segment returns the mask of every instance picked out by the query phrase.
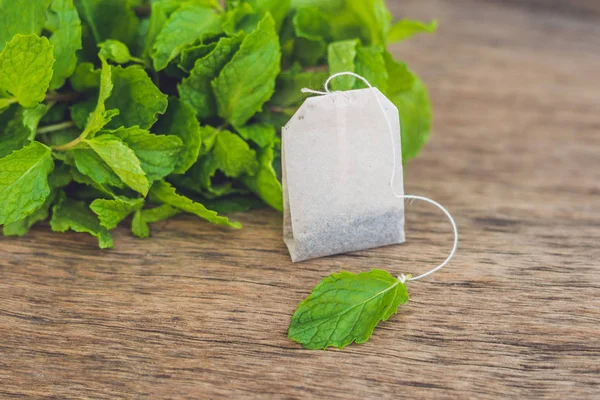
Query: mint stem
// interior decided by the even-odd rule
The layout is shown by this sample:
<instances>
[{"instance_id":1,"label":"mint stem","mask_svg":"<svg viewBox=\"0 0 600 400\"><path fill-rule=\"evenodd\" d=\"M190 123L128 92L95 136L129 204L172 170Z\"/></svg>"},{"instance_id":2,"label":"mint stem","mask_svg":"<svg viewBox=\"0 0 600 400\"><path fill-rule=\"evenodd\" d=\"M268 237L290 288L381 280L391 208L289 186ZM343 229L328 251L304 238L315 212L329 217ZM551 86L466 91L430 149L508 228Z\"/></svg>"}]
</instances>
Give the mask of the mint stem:
<instances>
[{"instance_id":1,"label":"mint stem","mask_svg":"<svg viewBox=\"0 0 600 400\"><path fill-rule=\"evenodd\" d=\"M72 92L60 93L50 92L52 93L47 94L45 98L46 101L59 102L71 102L77 100L80 96L80 94L76 92Z\"/></svg>"},{"instance_id":2,"label":"mint stem","mask_svg":"<svg viewBox=\"0 0 600 400\"><path fill-rule=\"evenodd\" d=\"M73 121L69 121L65 122L52 125L45 126L40 128L37 130L37 134L45 134L58 131L76 126L75 122Z\"/></svg>"}]
</instances>

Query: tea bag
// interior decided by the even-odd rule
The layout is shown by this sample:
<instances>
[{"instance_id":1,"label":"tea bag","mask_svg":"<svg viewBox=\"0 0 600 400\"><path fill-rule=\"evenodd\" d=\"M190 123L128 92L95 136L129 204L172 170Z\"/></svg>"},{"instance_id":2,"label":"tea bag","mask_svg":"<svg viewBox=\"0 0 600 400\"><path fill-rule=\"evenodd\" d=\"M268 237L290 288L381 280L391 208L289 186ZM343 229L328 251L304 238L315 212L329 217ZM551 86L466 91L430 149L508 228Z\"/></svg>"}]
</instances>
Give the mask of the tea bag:
<instances>
[{"instance_id":1,"label":"tea bag","mask_svg":"<svg viewBox=\"0 0 600 400\"><path fill-rule=\"evenodd\" d=\"M405 241L404 228L403 180L401 155L400 122L397 108L376 87L342 92L328 92L318 96L308 98L297 112L283 129L282 162L284 201L284 240L294 262L330 255L401 243Z\"/></svg>"}]
</instances>

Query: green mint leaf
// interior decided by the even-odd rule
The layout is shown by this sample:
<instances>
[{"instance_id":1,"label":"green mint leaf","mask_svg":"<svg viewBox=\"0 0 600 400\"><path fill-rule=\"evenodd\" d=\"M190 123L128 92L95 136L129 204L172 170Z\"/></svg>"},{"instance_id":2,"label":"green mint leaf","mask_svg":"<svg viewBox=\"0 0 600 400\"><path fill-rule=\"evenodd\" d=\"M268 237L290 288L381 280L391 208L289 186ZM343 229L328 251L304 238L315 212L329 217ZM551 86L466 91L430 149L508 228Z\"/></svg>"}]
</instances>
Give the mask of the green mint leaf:
<instances>
[{"instance_id":1,"label":"green mint leaf","mask_svg":"<svg viewBox=\"0 0 600 400\"><path fill-rule=\"evenodd\" d=\"M129 46L135 45L135 40L137 33L139 21L134 12L132 6L132 2L123 0L76 0L75 2L80 15L87 24L91 32L96 43L100 43L108 39L114 39L122 42Z\"/></svg>"},{"instance_id":2,"label":"green mint leaf","mask_svg":"<svg viewBox=\"0 0 600 400\"><path fill-rule=\"evenodd\" d=\"M223 197L216 199L203 199L203 204L208 208L222 214L227 214L239 212L246 212L255 209L265 208L265 203L260 199L258 197L245 195L230 195L232 196Z\"/></svg>"},{"instance_id":3,"label":"green mint leaf","mask_svg":"<svg viewBox=\"0 0 600 400\"><path fill-rule=\"evenodd\" d=\"M354 342L359 343L364 343L370 338L374 329L381 320L385 321L398 310L399 306L407 302L409 298L406 287L402 282L385 271L374 269L366 273L355 274L347 272L335 273L326 278L317 285L306 299L301 302L292 319L288 334L289 338L301 344L307 349L324 349L330 346L342 348Z\"/></svg>"},{"instance_id":4,"label":"green mint leaf","mask_svg":"<svg viewBox=\"0 0 600 400\"><path fill-rule=\"evenodd\" d=\"M148 31L143 54L145 58L150 56L157 37L160 33L168 20L171 14L181 6L181 3L177 0L164 0L151 2L151 11L148 26Z\"/></svg>"},{"instance_id":5,"label":"green mint leaf","mask_svg":"<svg viewBox=\"0 0 600 400\"><path fill-rule=\"evenodd\" d=\"M358 42L355 40L349 40L330 43L328 50L328 58L329 70L331 75L341 72L355 72L355 61L357 53L357 46ZM352 90L354 87L356 82L356 78L352 76L341 76L331 82L331 89L337 91L343 91Z\"/></svg>"},{"instance_id":6,"label":"green mint leaf","mask_svg":"<svg viewBox=\"0 0 600 400\"><path fill-rule=\"evenodd\" d=\"M48 175L52 172L54 165L49 148L38 142L33 142L20 150L14 152L0 160L0 225L6 224L20 220L29 215L42 206L51 191L48 182Z\"/></svg>"},{"instance_id":7,"label":"green mint leaf","mask_svg":"<svg viewBox=\"0 0 600 400\"><path fill-rule=\"evenodd\" d=\"M50 223L52 230L58 232L65 232L70 229L76 232L89 233L98 239L100 248L109 248L113 247L113 242L110 234L107 229L100 225L98 217L92 213L88 206L82 201L67 199L64 192L60 190L57 202L53 208L53 214Z\"/></svg>"},{"instance_id":8,"label":"green mint leaf","mask_svg":"<svg viewBox=\"0 0 600 400\"><path fill-rule=\"evenodd\" d=\"M240 136L246 140L256 143L259 147L264 148L270 145L274 142L276 135L276 130L272 125L264 124L253 124L242 127L236 129Z\"/></svg>"},{"instance_id":9,"label":"green mint leaf","mask_svg":"<svg viewBox=\"0 0 600 400\"><path fill-rule=\"evenodd\" d=\"M249 33L256 29L256 27L262 18L248 2L241 2L238 4L228 8L228 10L224 17L223 25L223 29L226 34L233 36L241 32Z\"/></svg>"},{"instance_id":10,"label":"green mint leaf","mask_svg":"<svg viewBox=\"0 0 600 400\"><path fill-rule=\"evenodd\" d=\"M218 43L212 42L213 43L203 44L203 43L191 45L184 48L181 53L181 58L178 67L186 73L190 73L194 67L197 60L201 59L209 55L216 47Z\"/></svg>"},{"instance_id":11,"label":"green mint leaf","mask_svg":"<svg viewBox=\"0 0 600 400\"><path fill-rule=\"evenodd\" d=\"M103 42L98 45L100 49L100 56L106 59L114 62L118 64L126 64L132 62L143 64L145 64L145 61L139 58L132 56L129 49L127 45L117 40L110 39Z\"/></svg>"},{"instance_id":12,"label":"green mint leaf","mask_svg":"<svg viewBox=\"0 0 600 400\"><path fill-rule=\"evenodd\" d=\"M53 53L56 61L54 65L54 74L51 81L50 88L55 89L62 87L65 82L73 73L76 67L77 61L77 51L82 48L82 37L81 22L77 11L72 0L53 0L50 7L49 16L55 20L55 26L50 41L53 47Z\"/></svg>"},{"instance_id":13,"label":"green mint leaf","mask_svg":"<svg viewBox=\"0 0 600 400\"><path fill-rule=\"evenodd\" d=\"M0 0L0 50L17 34L33 34L40 35L46 20L46 12L51 0L29 0L25 1L5 0Z\"/></svg>"},{"instance_id":14,"label":"green mint leaf","mask_svg":"<svg viewBox=\"0 0 600 400\"><path fill-rule=\"evenodd\" d=\"M33 225L46 219L49 217L51 205L53 203L57 193L56 189L57 189L67 186L72 180L71 174L69 168L63 164L55 166L55 168L48 178L48 183L51 189L51 193L46 199L43 205L31 214L20 220L4 225L3 230L3 234L6 236L23 236L27 234Z\"/></svg>"},{"instance_id":15,"label":"green mint leaf","mask_svg":"<svg viewBox=\"0 0 600 400\"><path fill-rule=\"evenodd\" d=\"M185 4L180 8L172 13L157 36L153 45L152 58L154 62L154 66L157 71L165 69L169 63L176 58L184 47L207 35L217 35L222 32L222 18L215 9L191 3L192 4Z\"/></svg>"},{"instance_id":16,"label":"green mint leaf","mask_svg":"<svg viewBox=\"0 0 600 400\"><path fill-rule=\"evenodd\" d=\"M248 144L239 136L226 130L221 130L218 134L212 150L215 159L218 164L220 170L228 177L236 178L245 175L253 175L258 168L258 164L256 160L256 152L250 148Z\"/></svg>"},{"instance_id":17,"label":"green mint leaf","mask_svg":"<svg viewBox=\"0 0 600 400\"><path fill-rule=\"evenodd\" d=\"M146 196L149 188L149 182L144 171L141 166L140 161L132 150L121 140L114 135L104 134L91 139L85 140L84 143L92 149L110 168L124 183L132 189Z\"/></svg>"},{"instance_id":18,"label":"green mint leaf","mask_svg":"<svg viewBox=\"0 0 600 400\"><path fill-rule=\"evenodd\" d=\"M216 198L236 193L246 193L245 189L234 185L234 181L225 178L236 178L246 175L254 175L257 171L259 166L256 157L255 151L251 149L246 142L238 136L228 131L221 131L209 126L203 126L201 130L203 139L203 144L200 158L184 176L173 180L177 185L206 198ZM231 148L231 153L226 149Z\"/></svg>"},{"instance_id":19,"label":"green mint leaf","mask_svg":"<svg viewBox=\"0 0 600 400\"><path fill-rule=\"evenodd\" d=\"M179 162L179 155L185 149L182 141L178 136L170 135L155 135L146 130L136 127L130 128L122 128L112 131L105 131L108 133L122 140L135 154L139 160L142 168L146 174L149 181L152 182L163 178L169 175L175 170L176 166ZM98 137L103 136L101 131Z\"/></svg>"},{"instance_id":20,"label":"green mint leaf","mask_svg":"<svg viewBox=\"0 0 600 400\"><path fill-rule=\"evenodd\" d=\"M150 236L150 232L148 224L162 221L182 213L182 211L169 205L162 205L151 209L145 209L136 211L132 220L132 231L135 236L142 238L146 238Z\"/></svg>"},{"instance_id":21,"label":"green mint leaf","mask_svg":"<svg viewBox=\"0 0 600 400\"><path fill-rule=\"evenodd\" d=\"M219 115L225 119L234 126L243 126L255 114L262 109L263 104L272 96L275 86L275 80L280 70L280 60L281 56L279 42L275 29L275 24L271 15L267 14L255 31L245 37L240 49L212 83L218 105Z\"/></svg>"},{"instance_id":22,"label":"green mint leaf","mask_svg":"<svg viewBox=\"0 0 600 400\"><path fill-rule=\"evenodd\" d=\"M302 72L302 70L292 69L281 73L277 78L276 89L275 93L269 103L274 106L281 107L300 106L308 95L301 92L301 88L308 88L316 90L322 90L324 83L330 75L327 71L320 72L314 71Z\"/></svg>"},{"instance_id":23,"label":"green mint leaf","mask_svg":"<svg viewBox=\"0 0 600 400\"><path fill-rule=\"evenodd\" d=\"M316 65L326 55L327 49L327 42L331 37L331 32L328 17L317 8L299 8L293 18L294 27L297 38L295 42L294 54L296 59L300 61L303 65Z\"/></svg>"},{"instance_id":24,"label":"green mint leaf","mask_svg":"<svg viewBox=\"0 0 600 400\"><path fill-rule=\"evenodd\" d=\"M150 198L154 201L172 206L181 210L195 215L212 223L223 225L238 229L243 226L238 222L230 222L228 218L218 215L216 212L209 210L201 204L181 195L177 194L174 187L163 181L155 182L150 191Z\"/></svg>"},{"instance_id":25,"label":"green mint leaf","mask_svg":"<svg viewBox=\"0 0 600 400\"><path fill-rule=\"evenodd\" d=\"M74 72L70 78L69 81L73 89L78 92L84 93L91 90L100 87L101 70L96 70L93 64L88 62L84 62L77 65Z\"/></svg>"},{"instance_id":26,"label":"green mint leaf","mask_svg":"<svg viewBox=\"0 0 600 400\"><path fill-rule=\"evenodd\" d=\"M260 166L258 172L253 176L246 176L241 179L246 186L266 203L270 206L279 211L283 211L283 197L281 184L273 167L274 153L273 146L259 150L258 159Z\"/></svg>"},{"instance_id":27,"label":"green mint leaf","mask_svg":"<svg viewBox=\"0 0 600 400\"><path fill-rule=\"evenodd\" d=\"M73 180L71 172L71 167L63 163L58 163L60 164L56 165L53 171L49 176L48 181L51 189L60 189L65 187L70 184Z\"/></svg>"},{"instance_id":28,"label":"green mint leaf","mask_svg":"<svg viewBox=\"0 0 600 400\"><path fill-rule=\"evenodd\" d=\"M100 88L96 107L93 112L89 115L85 129L81 136L85 138L92 136L100 130L118 114L118 110L106 110L106 100L110 97L114 87L112 80L112 70L110 65L103 59L101 59L102 65L100 77Z\"/></svg>"},{"instance_id":29,"label":"green mint leaf","mask_svg":"<svg viewBox=\"0 0 600 400\"><path fill-rule=\"evenodd\" d=\"M345 5L346 9L356 20L366 44L379 45L384 45L387 41L388 33L390 29L392 17L391 14L387 8L384 0L346 0Z\"/></svg>"},{"instance_id":30,"label":"green mint leaf","mask_svg":"<svg viewBox=\"0 0 600 400\"><path fill-rule=\"evenodd\" d=\"M182 81L178 88L181 100L193 107L199 119L208 118L217 114L217 106L211 83L219 74L221 71L239 49L243 39L242 35L231 38L221 38L212 52L202 58L197 60L191 72L190 76Z\"/></svg>"},{"instance_id":31,"label":"green mint leaf","mask_svg":"<svg viewBox=\"0 0 600 400\"><path fill-rule=\"evenodd\" d=\"M92 113L95 109L97 105L97 100L91 97L83 101L73 104L70 109L70 117L75 123L78 128L83 130L86 126L89 118Z\"/></svg>"},{"instance_id":32,"label":"green mint leaf","mask_svg":"<svg viewBox=\"0 0 600 400\"><path fill-rule=\"evenodd\" d=\"M143 68L136 66L132 66L125 68L118 66L112 68L112 81L114 85L111 96L106 101L106 107L110 109L119 109L119 114L112 119L106 126L109 129L116 129L123 126L127 127L138 126L146 129L151 127L158 119L157 115L164 113L168 106L167 96L162 93L151 80Z\"/></svg>"},{"instance_id":33,"label":"green mint leaf","mask_svg":"<svg viewBox=\"0 0 600 400\"><path fill-rule=\"evenodd\" d=\"M392 26L388 34L387 41L390 42L395 42L407 39L419 33L433 33L437 30L438 24L436 20L433 20L429 23L425 23L420 21L408 20L405 19L398 22Z\"/></svg>"},{"instance_id":34,"label":"green mint leaf","mask_svg":"<svg viewBox=\"0 0 600 400\"><path fill-rule=\"evenodd\" d=\"M179 159L173 172L177 174L183 174L197 161L202 145L202 136L199 123L192 108L175 97L170 97L169 104L166 113L161 117L153 129L157 133L165 135L175 135L180 138L184 146L179 155Z\"/></svg>"},{"instance_id":35,"label":"green mint leaf","mask_svg":"<svg viewBox=\"0 0 600 400\"><path fill-rule=\"evenodd\" d=\"M362 76L370 82L372 86L377 87L383 94L387 89L388 80L389 76L387 71L386 62L383 56L383 49L378 46L372 46L368 47L358 46L356 50L355 71L358 75ZM364 83L359 80L356 84L355 88L366 87Z\"/></svg>"},{"instance_id":36,"label":"green mint leaf","mask_svg":"<svg viewBox=\"0 0 600 400\"><path fill-rule=\"evenodd\" d=\"M30 230L32 226L39 222L46 220L49 216L51 204L54 196L50 195L46 200L42 206L36 210L31 214L20 220L4 225L3 230L3 236L23 236L27 234Z\"/></svg>"},{"instance_id":37,"label":"green mint leaf","mask_svg":"<svg viewBox=\"0 0 600 400\"><path fill-rule=\"evenodd\" d=\"M92 149L88 147L81 147L73 149L69 152L73 157L77 171L84 176L74 175L75 180L81 183L89 185L98 189L102 188L106 185L123 189L124 185L120 178L102 158Z\"/></svg>"},{"instance_id":38,"label":"green mint leaf","mask_svg":"<svg viewBox=\"0 0 600 400\"><path fill-rule=\"evenodd\" d=\"M426 87L418 77L403 64L396 62L390 54L386 53L384 56L389 73L390 82L388 85L388 89L385 93L388 98L395 104L399 111L401 123L402 158L404 162L416 156L427 141L430 135L432 120L431 106Z\"/></svg>"},{"instance_id":39,"label":"green mint leaf","mask_svg":"<svg viewBox=\"0 0 600 400\"><path fill-rule=\"evenodd\" d=\"M268 13L271 15L275 23L276 31L279 31L284 20L290 8L291 0L248 0L248 2L253 8L259 16L258 22Z\"/></svg>"},{"instance_id":40,"label":"green mint leaf","mask_svg":"<svg viewBox=\"0 0 600 400\"><path fill-rule=\"evenodd\" d=\"M0 158L4 157L14 151L22 148L28 144L34 139L39 121L44 115L48 108L43 105L37 105L35 108L25 109L15 104L8 109L4 113L0 114Z\"/></svg>"},{"instance_id":41,"label":"green mint leaf","mask_svg":"<svg viewBox=\"0 0 600 400\"><path fill-rule=\"evenodd\" d=\"M144 204L144 199L130 199L122 197L118 197L114 199L96 199L91 203L90 208L98 217L101 225L102 226L109 230L114 228L132 213L140 209Z\"/></svg>"},{"instance_id":42,"label":"green mint leaf","mask_svg":"<svg viewBox=\"0 0 600 400\"><path fill-rule=\"evenodd\" d=\"M0 54L0 87L13 96L23 107L34 107L44 99L52 77L54 60L52 47L47 38L34 35L22 35L18 34L6 45Z\"/></svg>"}]
</instances>

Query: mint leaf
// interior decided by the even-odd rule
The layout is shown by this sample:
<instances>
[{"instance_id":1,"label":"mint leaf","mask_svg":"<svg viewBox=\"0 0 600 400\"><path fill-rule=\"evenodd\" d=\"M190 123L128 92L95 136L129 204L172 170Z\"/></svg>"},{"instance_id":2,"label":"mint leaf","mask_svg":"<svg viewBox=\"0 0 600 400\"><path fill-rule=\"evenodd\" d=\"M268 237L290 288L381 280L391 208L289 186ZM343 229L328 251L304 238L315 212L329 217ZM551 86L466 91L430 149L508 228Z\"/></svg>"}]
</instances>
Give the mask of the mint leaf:
<instances>
[{"instance_id":1,"label":"mint leaf","mask_svg":"<svg viewBox=\"0 0 600 400\"><path fill-rule=\"evenodd\" d=\"M132 213L141 208L144 204L144 199L130 199L122 197L117 197L114 199L109 200L105 199L96 199L91 203L90 208L98 217L101 225L102 226L109 230L115 228L118 224Z\"/></svg>"},{"instance_id":2,"label":"mint leaf","mask_svg":"<svg viewBox=\"0 0 600 400\"><path fill-rule=\"evenodd\" d=\"M56 21L50 41L53 47L53 53L56 61L54 65L54 73L50 86L53 90L62 87L65 82L73 73L76 67L77 61L77 51L82 48L82 37L81 22L77 11L72 0L53 0L48 14Z\"/></svg>"},{"instance_id":3,"label":"mint leaf","mask_svg":"<svg viewBox=\"0 0 600 400\"><path fill-rule=\"evenodd\" d=\"M248 141L251 141L257 144L259 147L264 148L270 145L274 142L276 136L276 132L275 128L271 125L257 123L259 124L254 124L245 126L237 129L237 131L241 137Z\"/></svg>"},{"instance_id":4,"label":"mint leaf","mask_svg":"<svg viewBox=\"0 0 600 400\"><path fill-rule=\"evenodd\" d=\"M279 211L283 211L283 197L281 184L273 167L274 153L273 146L259 150L258 159L260 166L258 172L253 176L246 176L242 178L243 183L249 188L266 203L270 206Z\"/></svg>"},{"instance_id":5,"label":"mint leaf","mask_svg":"<svg viewBox=\"0 0 600 400\"><path fill-rule=\"evenodd\" d=\"M378 88L383 94L387 90L387 86L389 77L384 58L382 48L378 46L369 46L371 47L358 46L356 49L355 72L369 81L371 85ZM355 87L365 87L363 82L359 81Z\"/></svg>"},{"instance_id":6,"label":"mint leaf","mask_svg":"<svg viewBox=\"0 0 600 400\"><path fill-rule=\"evenodd\" d=\"M203 143L202 155L197 163L193 165L186 175L173 180L178 186L208 198L213 198L236 193L247 192L239 187L234 187L233 181L225 178L237 178L248 175L253 175L257 172L259 167L254 150L239 136L229 131L220 131L210 127L202 127Z\"/></svg>"},{"instance_id":7,"label":"mint leaf","mask_svg":"<svg viewBox=\"0 0 600 400\"><path fill-rule=\"evenodd\" d=\"M432 20L429 24L419 21L409 20L405 19L398 22L392 26L388 34L387 41L390 42L394 42L404 40L409 38L419 33L434 33L437 29L438 24L436 20Z\"/></svg>"},{"instance_id":8,"label":"mint leaf","mask_svg":"<svg viewBox=\"0 0 600 400\"><path fill-rule=\"evenodd\" d=\"M22 35L18 34L6 45L0 54L0 89L3 89L15 98L23 107L33 107L44 100L53 72L52 67L54 63L53 50L47 38L34 35Z\"/></svg>"},{"instance_id":9,"label":"mint leaf","mask_svg":"<svg viewBox=\"0 0 600 400\"><path fill-rule=\"evenodd\" d=\"M96 237L98 240L100 248L109 248L113 247L113 242L110 234L107 229L101 226L97 216L93 214L83 201L79 201L68 199L63 191L59 191L58 202L54 205L52 218L50 222L52 230L58 232L65 232L70 229L74 231L88 233Z\"/></svg>"},{"instance_id":10,"label":"mint leaf","mask_svg":"<svg viewBox=\"0 0 600 400\"><path fill-rule=\"evenodd\" d=\"M271 15L267 14L255 31L245 37L240 49L212 83L220 116L225 119L234 126L242 126L257 112L261 110L263 105L272 95L274 91L276 77L280 70L279 64L281 56L278 37L275 31L275 24Z\"/></svg>"},{"instance_id":11,"label":"mint leaf","mask_svg":"<svg viewBox=\"0 0 600 400\"><path fill-rule=\"evenodd\" d=\"M145 209L136 211L132 220L132 231L135 236L142 238L146 238L150 236L150 232L148 224L162 221L182 213L182 211L169 205L162 205L151 209Z\"/></svg>"},{"instance_id":12,"label":"mint leaf","mask_svg":"<svg viewBox=\"0 0 600 400\"><path fill-rule=\"evenodd\" d=\"M81 174L90 179L93 182L89 182L84 178L75 176L76 180L81 182L79 183L89 184L98 188L107 185L119 188L123 188L124 186L123 182L119 177L103 159L92 149L88 147L80 147L74 149L69 152L73 157L77 169Z\"/></svg>"},{"instance_id":13,"label":"mint leaf","mask_svg":"<svg viewBox=\"0 0 600 400\"><path fill-rule=\"evenodd\" d=\"M68 167L64 165L57 165L48 178L48 183L51 189L51 193L46 199L43 205L31 214L20 220L4 225L3 230L3 234L6 236L23 236L27 234L33 225L47 219L49 216L51 206L58 192L55 190L66 186L71 182L72 178Z\"/></svg>"},{"instance_id":14,"label":"mint leaf","mask_svg":"<svg viewBox=\"0 0 600 400\"><path fill-rule=\"evenodd\" d=\"M93 112L89 115L85 129L80 137L85 138L92 136L100 130L118 114L119 110L106 110L106 101L111 95L114 86L112 80L111 66L103 59L101 59L102 65L100 77L100 88L96 107Z\"/></svg>"},{"instance_id":15,"label":"mint leaf","mask_svg":"<svg viewBox=\"0 0 600 400\"><path fill-rule=\"evenodd\" d=\"M431 128L432 115L430 102L426 87L418 77L403 64L396 62L390 54L386 53L384 56L389 74L389 80L388 89L385 93L388 98L395 104L399 111L401 123L402 158L404 162L415 157L423 146L428 140Z\"/></svg>"},{"instance_id":16,"label":"mint leaf","mask_svg":"<svg viewBox=\"0 0 600 400\"><path fill-rule=\"evenodd\" d=\"M366 41L366 44L370 44L377 45L386 43L391 24L392 16L387 8L384 0L347 0L345 3L346 8L350 14L352 14L361 30L362 36Z\"/></svg>"},{"instance_id":17,"label":"mint leaf","mask_svg":"<svg viewBox=\"0 0 600 400\"><path fill-rule=\"evenodd\" d=\"M6 156L15 150L19 150L28 144L34 139L39 121L44 115L48 108L43 105L39 105L33 108L25 109L17 105L14 105L0 115L0 158Z\"/></svg>"},{"instance_id":18,"label":"mint leaf","mask_svg":"<svg viewBox=\"0 0 600 400\"><path fill-rule=\"evenodd\" d=\"M249 33L256 29L256 27L262 18L249 3L244 1L245 2L239 2L234 6L228 6L228 10L224 17L223 25L223 29L226 34L233 36L241 32Z\"/></svg>"},{"instance_id":19,"label":"mint leaf","mask_svg":"<svg viewBox=\"0 0 600 400\"><path fill-rule=\"evenodd\" d=\"M277 78L276 89L275 93L269 103L275 106L281 107L300 106L307 96L307 95L301 92L301 88L310 88L316 90L322 90L324 84L330 75L327 71L320 72L314 71L302 72L302 70L292 69L281 73Z\"/></svg>"},{"instance_id":20,"label":"mint leaf","mask_svg":"<svg viewBox=\"0 0 600 400\"><path fill-rule=\"evenodd\" d=\"M169 98L169 105L167 111L159 120L153 129L157 133L167 135L169 134L178 136L182 141L184 146L182 151L180 152L178 161L173 172L177 174L183 174L197 161L202 144L202 137L199 123L192 108L175 97Z\"/></svg>"},{"instance_id":21,"label":"mint leaf","mask_svg":"<svg viewBox=\"0 0 600 400\"><path fill-rule=\"evenodd\" d=\"M179 68L185 72L190 73L194 67L197 60L201 59L209 55L216 47L218 43L212 42L213 43L204 44L202 43L189 46L183 49L181 53L181 59L178 65Z\"/></svg>"},{"instance_id":22,"label":"mint leaf","mask_svg":"<svg viewBox=\"0 0 600 400\"><path fill-rule=\"evenodd\" d=\"M134 62L145 64L144 60L136 57L132 56L127 45L117 40L112 40L107 40L97 45L100 49L100 56L106 59L114 62L118 64L124 64Z\"/></svg>"},{"instance_id":23,"label":"mint leaf","mask_svg":"<svg viewBox=\"0 0 600 400\"><path fill-rule=\"evenodd\" d=\"M46 18L46 12L51 0L30 0L26 1L4 0L0 0L0 51L16 34L34 34L39 35L42 31Z\"/></svg>"},{"instance_id":24,"label":"mint leaf","mask_svg":"<svg viewBox=\"0 0 600 400\"><path fill-rule=\"evenodd\" d=\"M239 49L243 39L242 35L231 38L221 38L212 52L202 58L197 60L188 78L184 79L178 88L181 100L189 104L196 112L197 116L201 119L210 117L217 114L217 106L211 83L219 74L221 71Z\"/></svg>"},{"instance_id":25,"label":"mint leaf","mask_svg":"<svg viewBox=\"0 0 600 400\"><path fill-rule=\"evenodd\" d=\"M113 135L108 134L104 134L91 139L86 140L83 142L94 151L126 185L145 196L148 192L149 187L149 183L144 171L141 166L140 161L132 150L122 141Z\"/></svg>"},{"instance_id":26,"label":"mint leaf","mask_svg":"<svg viewBox=\"0 0 600 400\"><path fill-rule=\"evenodd\" d=\"M133 2L125 0L76 0L76 5L80 15L89 27L94 39L96 43L100 43L108 39L114 39L122 42L129 46L135 45L135 40L138 28L139 21L134 12L131 5Z\"/></svg>"},{"instance_id":27,"label":"mint leaf","mask_svg":"<svg viewBox=\"0 0 600 400\"><path fill-rule=\"evenodd\" d=\"M299 60L303 65L316 65L325 55L327 51L327 41L331 39L331 31L329 25L329 21L326 15L316 8L299 8L293 18L295 33L297 37L295 45L295 58Z\"/></svg>"},{"instance_id":28,"label":"mint leaf","mask_svg":"<svg viewBox=\"0 0 600 400\"><path fill-rule=\"evenodd\" d=\"M74 104L70 109L70 116L73 121L76 125L76 127L83 130L86 126L91 114L95 109L97 105L97 100L93 98L89 98L85 100Z\"/></svg>"},{"instance_id":29,"label":"mint leaf","mask_svg":"<svg viewBox=\"0 0 600 400\"><path fill-rule=\"evenodd\" d=\"M290 8L291 0L248 0L249 5L250 4L260 17L260 18L257 22L264 17L267 12L271 15L275 23L276 31L280 31L279 30Z\"/></svg>"},{"instance_id":30,"label":"mint leaf","mask_svg":"<svg viewBox=\"0 0 600 400\"><path fill-rule=\"evenodd\" d=\"M88 91L92 89L99 88L100 82L101 70L96 70L93 64L88 62L84 62L77 65L74 72L70 78L70 83L73 89L79 92L83 93Z\"/></svg>"},{"instance_id":31,"label":"mint leaf","mask_svg":"<svg viewBox=\"0 0 600 400\"><path fill-rule=\"evenodd\" d=\"M50 209L54 196L51 194L46 200L42 206L26 217L17 221L6 224L3 228L3 236L23 236L27 234L33 225L47 219L50 213Z\"/></svg>"},{"instance_id":32,"label":"mint leaf","mask_svg":"<svg viewBox=\"0 0 600 400\"><path fill-rule=\"evenodd\" d=\"M146 57L150 56L157 37L159 35L171 14L181 6L181 3L177 0L162 0L160 1L154 1L150 3L151 11L148 26L148 31L143 54Z\"/></svg>"},{"instance_id":33,"label":"mint leaf","mask_svg":"<svg viewBox=\"0 0 600 400\"><path fill-rule=\"evenodd\" d=\"M136 127L131 128L122 128L112 131L105 131L110 134L122 140L135 154L139 160L142 168L146 174L150 182L161 179L172 173L179 162L179 156L184 148L182 140L178 136L170 135L155 135L146 130ZM101 131L98 137L103 136Z\"/></svg>"},{"instance_id":34,"label":"mint leaf","mask_svg":"<svg viewBox=\"0 0 600 400\"><path fill-rule=\"evenodd\" d=\"M397 312L400 305L406 303L409 299L406 287L401 281L384 271L374 269L366 273L355 274L347 272L335 273L326 278L317 285L306 299L301 302L292 319L288 334L289 338L301 344L307 349L324 349L330 346L342 348L354 342L359 343L364 343L370 338L374 329L380 321L384 321Z\"/></svg>"},{"instance_id":35,"label":"mint leaf","mask_svg":"<svg viewBox=\"0 0 600 400\"><path fill-rule=\"evenodd\" d=\"M238 229L243 226L237 222L230 222L228 218L220 216L215 212L208 209L201 204L193 201L187 197L177 194L174 188L169 184L163 181L155 182L150 191L150 198L154 201L172 206L181 210L195 215L212 223L223 225Z\"/></svg>"},{"instance_id":36,"label":"mint leaf","mask_svg":"<svg viewBox=\"0 0 600 400\"><path fill-rule=\"evenodd\" d=\"M14 152L0 160L0 225L6 224L20 220L31 214L43 204L50 193L50 188L48 184L48 176L52 171L54 166L49 148L38 142L33 142L20 150Z\"/></svg>"},{"instance_id":37,"label":"mint leaf","mask_svg":"<svg viewBox=\"0 0 600 400\"><path fill-rule=\"evenodd\" d=\"M256 154L242 138L231 132L224 130L218 133L212 152L220 170L227 176L234 178L244 175L253 175L256 171L258 167L256 160Z\"/></svg>"},{"instance_id":38,"label":"mint leaf","mask_svg":"<svg viewBox=\"0 0 600 400\"><path fill-rule=\"evenodd\" d=\"M167 108L168 103L167 98L155 85L144 70L144 69L138 66L132 66L125 68L118 66L112 68L112 79L114 86L111 96L106 101L106 107L110 109L114 108L120 111L107 125L107 129L116 129L123 126L127 127L138 126L146 129L151 127L158 119L158 114L163 114Z\"/></svg>"},{"instance_id":39,"label":"mint leaf","mask_svg":"<svg viewBox=\"0 0 600 400\"><path fill-rule=\"evenodd\" d=\"M180 53L184 46L192 43L206 35L218 35L222 30L221 25L222 21L220 16L215 9L191 3L184 5L173 13L166 22L157 37L153 45L152 57L154 62L154 68L158 71L165 69L170 61L174 60Z\"/></svg>"},{"instance_id":40,"label":"mint leaf","mask_svg":"<svg viewBox=\"0 0 600 400\"><path fill-rule=\"evenodd\" d=\"M330 43L328 50L328 56L329 70L331 75L341 72L355 72L355 60L357 53L357 40L349 40ZM356 78L352 76L341 76L331 82L331 90L344 91L353 89L356 82Z\"/></svg>"}]
</instances>

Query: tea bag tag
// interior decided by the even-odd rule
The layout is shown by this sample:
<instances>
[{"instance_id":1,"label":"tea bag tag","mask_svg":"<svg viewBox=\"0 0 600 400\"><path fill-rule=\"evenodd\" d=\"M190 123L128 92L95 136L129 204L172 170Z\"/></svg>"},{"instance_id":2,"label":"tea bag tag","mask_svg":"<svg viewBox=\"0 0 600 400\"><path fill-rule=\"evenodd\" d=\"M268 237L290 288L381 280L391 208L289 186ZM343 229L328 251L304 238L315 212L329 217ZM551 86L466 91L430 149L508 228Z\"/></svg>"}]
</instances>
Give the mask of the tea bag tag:
<instances>
[{"instance_id":1,"label":"tea bag tag","mask_svg":"<svg viewBox=\"0 0 600 400\"><path fill-rule=\"evenodd\" d=\"M376 87L342 92L316 92L322 96L308 98L283 129L282 160L284 199L284 238L294 262L330 255L361 250L404 242L404 205L395 195L403 195L403 178L401 157L400 124L398 109ZM393 143L381 139L390 137L390 128ZM391 146L399 151L391 151Z\"/></svg>"}]
</instances>

